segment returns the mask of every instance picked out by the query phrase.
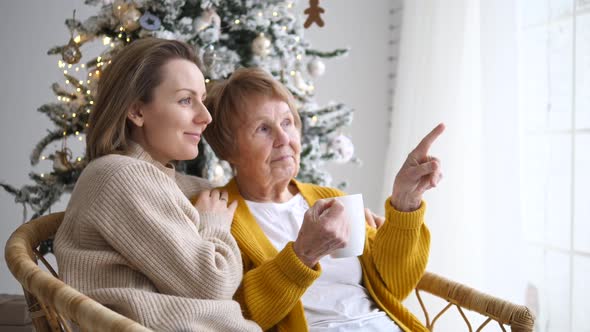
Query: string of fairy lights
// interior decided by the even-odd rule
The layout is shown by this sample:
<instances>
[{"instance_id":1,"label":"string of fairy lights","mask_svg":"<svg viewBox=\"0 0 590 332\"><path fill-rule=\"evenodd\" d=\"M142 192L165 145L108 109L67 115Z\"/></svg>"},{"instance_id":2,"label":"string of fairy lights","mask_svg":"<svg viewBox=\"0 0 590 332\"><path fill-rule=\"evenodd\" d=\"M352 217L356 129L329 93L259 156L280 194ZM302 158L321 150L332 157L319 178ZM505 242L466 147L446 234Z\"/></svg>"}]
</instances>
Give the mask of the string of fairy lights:
<instances>
[{"instance_id":1,"label":"string of fairy lights","mask_svg":"<svg viewBox=\"0 0 590 332\"><path fill-rule=\"evenodd\" d=\"M325 73L325 66L322 60L346 55L349 48L320 51L311 48L303 33L306 24L301 24L295 1L243 1L189 0L180 2L161 0L85 0L86 4L99 7L97 13L81 21L74 16L64 22L71 33L67 44L50 48L47 54L61 56L56 65L64 78L51 86L56 98L40 106L37 111L45 114L54 124L35 146L31 153L31 166L52 161L52 169L29 172L29 178L34 182L18 188L0 181L0 186L15 197L15 202L23 205L23 220L27 220L27 207L32 209L34 218L46 213L63 194L71 191L88 161L78 148L85 146L86 132L95 104L96 86L116 51L135 40L152 36L157 38L182 40L190 44L201 59L203 72L207 84L227 77L241 66L263 68L280 80L294 95L305 132L302 138L302 151L298 180L323 185L331 185L331 174L321 166L326 162L344 163L355 162L353 143L339 131L351 123L353 110L342 103L331 102L321 107L314 100L315 87L312 81ZM225 184L233 172L227 163L218 159L204 140L199 160L178 163L178 170L203 177L217 185Z\"/></svg>"}]
</instances>

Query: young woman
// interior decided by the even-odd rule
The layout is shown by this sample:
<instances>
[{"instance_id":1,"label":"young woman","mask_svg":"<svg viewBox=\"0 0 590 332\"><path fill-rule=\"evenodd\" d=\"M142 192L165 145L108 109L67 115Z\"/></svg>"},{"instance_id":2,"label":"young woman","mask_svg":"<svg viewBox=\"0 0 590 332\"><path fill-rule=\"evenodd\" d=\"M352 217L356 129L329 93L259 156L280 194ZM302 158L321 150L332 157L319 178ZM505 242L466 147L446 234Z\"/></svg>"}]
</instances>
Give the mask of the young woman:
<instances>
[{"instance_id":1,"label":"young woman","mask_svg":"<svg viewBox=\"0 0 590 332\"><path fill-rule=\"evenodd\" d=\"M61 277L64 281L103 304L157 331L260 331L259 326L243 317L240 307L232 298L242 279L242 265L239 248L229 232L236 204L227 205L227 193L211 189L206 181L176 173L171 161L194 159L198 153L198 143L204 130L211 121L211 117L203 102L206 96L204 79L191 48L182 42L156 39L143 39L134 42L117 54L104 72L99 83L96 107L91 115L87 138L87 155L89 163L78 180L55 240L55 250ZM186 198L200 191L195 206Z\"/></svg>"}]
</instances>

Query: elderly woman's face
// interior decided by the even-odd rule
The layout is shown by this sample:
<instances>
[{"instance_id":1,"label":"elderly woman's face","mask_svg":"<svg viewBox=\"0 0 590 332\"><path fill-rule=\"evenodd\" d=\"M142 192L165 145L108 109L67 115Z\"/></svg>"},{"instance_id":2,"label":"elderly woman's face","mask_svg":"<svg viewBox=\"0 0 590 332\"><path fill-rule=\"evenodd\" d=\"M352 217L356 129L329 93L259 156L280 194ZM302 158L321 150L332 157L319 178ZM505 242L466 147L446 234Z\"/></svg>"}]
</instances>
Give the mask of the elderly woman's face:
<instances>
[{"instance_id":1,"label":"elderly woman's face","mask_svg":"<svg viewBox=\"0 0 590 332\"><path fill-rule=\"evenodd\" d=\"M247 106L242 111L239 118L240 123L236 132L237 151L230 161L236 169L238 177L248 178L262 184L276 181L289 180L296 176L299 169L300 153L301 148L300 141L300 131L295 125L293 115L287 103L278 99L262 96L258 96L251 99Z\"/></svg>"}]
</instances>

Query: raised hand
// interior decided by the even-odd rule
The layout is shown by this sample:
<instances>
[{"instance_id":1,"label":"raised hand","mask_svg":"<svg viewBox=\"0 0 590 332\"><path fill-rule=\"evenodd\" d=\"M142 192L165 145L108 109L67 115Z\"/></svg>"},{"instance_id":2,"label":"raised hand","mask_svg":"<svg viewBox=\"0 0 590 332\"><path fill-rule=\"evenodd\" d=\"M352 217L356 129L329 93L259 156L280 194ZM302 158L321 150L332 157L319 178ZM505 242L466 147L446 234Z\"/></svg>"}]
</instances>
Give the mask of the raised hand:
<instances>
[{"instance_id":1,"label":"raised hand","mask_svg":"<svg viewBox=\"0 0 590 332\"><path fill-rule=\"evenodd\" d=\"M349 237L350 227L345 217L343 205L334 199L323 199L318 201L305 213L303 223L301 227L297 238L293 246L295 253L303 263L309 267L313 268L322 257L331 253L335 250L346 246Z\"/></svg>"},{"instance_id":2,"label":"raised hand","mask_svg":"<svg viewBox=\"0 0 590 332\"><path fill-rule=\"evenodd\" d=\"M436 186L442 178L441 165L438 159L428 154L430 148L433 142L443 133L445 126L441 123L425 136L412 152L408 156L406 160L397 174L394 182L392 194L390 202L397 210L406 212L413 211L419 208L422 200L422 196L424 192Z\"/></svg>"}]
</instances>

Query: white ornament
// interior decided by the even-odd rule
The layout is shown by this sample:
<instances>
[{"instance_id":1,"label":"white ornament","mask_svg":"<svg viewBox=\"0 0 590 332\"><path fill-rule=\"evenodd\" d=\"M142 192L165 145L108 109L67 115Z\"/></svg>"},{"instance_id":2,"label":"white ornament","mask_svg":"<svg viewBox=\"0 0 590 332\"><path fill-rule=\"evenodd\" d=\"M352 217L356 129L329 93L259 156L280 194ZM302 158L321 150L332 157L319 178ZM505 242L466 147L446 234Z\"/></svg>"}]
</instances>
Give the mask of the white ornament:
<instances>
[{"instance_id":1,"label":"white ornament","mask_svg":"<svg viewBox=\"0 0 590 332\"><path fill-rule=\"evenodd\" d=\"M208 8L202 12L200 16L194 20L193 25L194 28L197 33L202 31L206 29L211 26L215 29L219 31L221 24L221 20L219 16L213 8Z\"/></svg>"},{"instance_id":2,"label":"white ornament","mask_svg":"<svg viewBox=\"0 0 590 332\"><path fill-rule=\"evenodd\" d=\"M318 58L313 58L307 65L307 69L310 75L315 78L322 76L325 72L325 64Z\"/></svg>"},{"instance_id":3,"label":"white ornament","mask_svg":"<svg viewBox=\"0 0 590 332\"><path fill-rule=\"evenodd\" d=\"M222 166L218 164L214 166L213 173L213 181L219 182L223 180L225 174Z\"/></svg>"},{"instance_id":4,"label":"white ornament","mask_svg":"<svg viewBox=\"0 0 590 332\"><path fill-rule=\"evenodd\" d=\"M354 154L354 146L351 140L347 137L343 135L339 135L332 140L329 145L329 149L331 149L334 154L334 161L338 163L346 163L350 161Z\"/></svg>"},{"instance_id":5,"label":"white ornament","mask_svg":"<svg viewBox=\"0 0 590 332\"><path fill-rule=\"evenodd\" d=\"M271 41L262 34L259 35L259 36L254 39L251 46L253 53L259 56L263 57L267 56L270 52Z\"/></svg>"}]
</instances>

